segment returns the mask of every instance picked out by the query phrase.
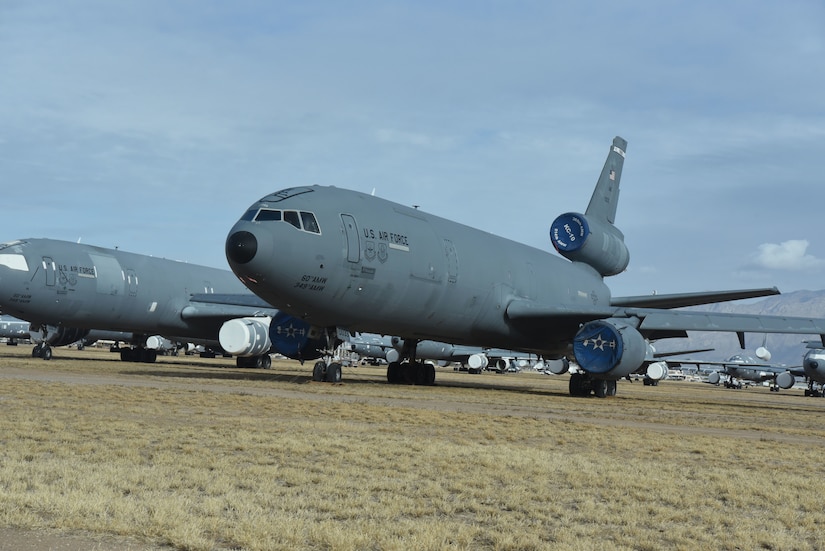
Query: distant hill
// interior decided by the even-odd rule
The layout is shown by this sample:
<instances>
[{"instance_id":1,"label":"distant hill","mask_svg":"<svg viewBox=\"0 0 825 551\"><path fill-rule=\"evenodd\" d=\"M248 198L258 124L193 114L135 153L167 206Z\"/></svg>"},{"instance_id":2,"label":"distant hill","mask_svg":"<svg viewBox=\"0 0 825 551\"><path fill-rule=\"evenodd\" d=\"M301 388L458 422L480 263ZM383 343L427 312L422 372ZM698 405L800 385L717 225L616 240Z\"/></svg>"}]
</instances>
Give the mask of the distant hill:
<instances>
[{"instance_id":1,"label":"distant hill","mask_svg":"<svg viewBox=\"0 0 825 551\"><path fill-rule=\"evenodd\" d=\"M825 318L825 289L816 291L798 291L770 297L756 301L721 303L688 309L710 312ZM746 333L746 350L742 351L739 347L737 336L733 333L691 332L689 339L666 339L653 344L658 351L675 350L691 348L714 348L713 352L689 355L690 357L711 360L724 360L736 354L754 356L756 348L762 345L765 334ZM768 334L765 347L772 353L771 363L791 365L801 365L801 359L805 351L802 341L818 339L819 336Z\"/></svg>"}]
</instances>

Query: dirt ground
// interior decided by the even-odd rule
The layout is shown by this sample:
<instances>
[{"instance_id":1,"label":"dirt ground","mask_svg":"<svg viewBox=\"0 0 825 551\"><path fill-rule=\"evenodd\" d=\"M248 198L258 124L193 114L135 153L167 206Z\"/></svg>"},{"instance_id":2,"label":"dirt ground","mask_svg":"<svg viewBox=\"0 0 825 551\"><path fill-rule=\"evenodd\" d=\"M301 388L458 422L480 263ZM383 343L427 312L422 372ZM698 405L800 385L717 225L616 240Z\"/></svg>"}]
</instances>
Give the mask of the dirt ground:
<instances>
[{"instance_id":1,"label":"dirt ground","mask_svg":"<svg viewBox=\"0 0 825 551\"><path fill-rule=\"evenodd\" d=\"M451 413L469 414L480 413L564 420L570 413L531 405L521 406L441 401L419 398L418 389L400 397L377 393L373 398L363 392L351 394L326 394L304 390L311 374L311 366L289 365L290 373L279 372L277 364L272 371L245 371L232 377L234 361L226 359L203 360L185 358L159 361L157 365L125 369L119 368L105 372L76 369L83 358L96 357L108 363L116 361L108 353L91 351L59 350L50 364L42 363L33 369L27 354L28 348L21 345L13 354L0 349L0 385L4 379L47 381L83 385L115 385L165 388L172 387L213 392L239 392L264 396L356 402L368 400L385 405L409 408L436 409ZM125 550L130 551L168 551L171 547L158 547L132 539L115 536L0 527L0 551L32 550L37 551ZM613 428L627 426L671 433L716 432L721 436L752 440L809 440L813 443L821 442L816 437L758 430L714 429L673 424L614 413L610 415L588 416L587 423ZM440 384L446 385L520 389L519 385L532 378L550 382L551 378L533 374L484 375L478 376L439 370ZM386 388L379 369L349 369L345 373L351 384L362 383ZM758 402L777 399L776 394L756 391L728 391L732 399ZM552 377L550 393L566 394L566 377ZM620 389L631 393L650 392L639 383L632 385L623 382ZM71 369L46 369L51 365L57 368L60 357L75 360ZM278 380L296 383L278 387L258 384L262 380ZM802 392L793 390L784 393L786 399ZM203 371L211 372L206 381L198 374Z\"/></svg>"}]
</instances>

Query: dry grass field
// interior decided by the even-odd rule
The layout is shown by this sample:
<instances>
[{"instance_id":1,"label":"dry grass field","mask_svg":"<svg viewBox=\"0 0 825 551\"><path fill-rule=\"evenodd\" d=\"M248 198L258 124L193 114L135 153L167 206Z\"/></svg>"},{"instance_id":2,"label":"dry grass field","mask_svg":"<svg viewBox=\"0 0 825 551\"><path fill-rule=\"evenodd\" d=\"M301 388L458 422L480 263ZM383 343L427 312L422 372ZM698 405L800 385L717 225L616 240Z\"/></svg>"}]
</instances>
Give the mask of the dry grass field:
<instances>
[{"instance_id":1,"label":"dry grass field","mask_svg":"<svg viewBox=\"0 0 825 551\"><path fill-rule=\"evenodd\" d=\"M615 398L569 398L566 378L529 373L472 375L439 369L436 387L390 386L379 368L345 368L343 384L310 383L311 366L277 361L271 371L236 369L229 359L160 358L156 364L125 364L107 351L57 349L53 361L31 360L29 346L2 347L0 354L0 538L11 533L23 549L59 549L41 538L74 538L93 549L267 550L282 549L356 550L461 549L519 550L542 549L777 549L825 549L824 399L805 398L799 390L770 393L766 387L736 391L695 383L664 382L655 388L621 381Z\"/></svg>"}]
</instances>

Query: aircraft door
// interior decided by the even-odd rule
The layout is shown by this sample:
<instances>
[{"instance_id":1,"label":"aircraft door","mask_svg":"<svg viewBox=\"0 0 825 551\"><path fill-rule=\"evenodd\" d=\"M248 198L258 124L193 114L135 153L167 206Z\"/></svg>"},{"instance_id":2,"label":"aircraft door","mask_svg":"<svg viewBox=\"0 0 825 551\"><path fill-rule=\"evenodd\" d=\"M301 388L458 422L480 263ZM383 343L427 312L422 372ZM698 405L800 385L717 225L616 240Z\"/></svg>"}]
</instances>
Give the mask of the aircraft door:
<instances>
[{"instance_id":1,"label":"aircraft door","mask_svg":"<svg viewBox=\"0 0 825 551\"><path fill-rule=\"evenodd\" d=\"M138 279L136 274L134 270L130 269L125 270L126 275L126 279L128 287L128 294L133 297L137 295Z\"/></svg>"},{"instance_id":2,"label":"aircraft door","mask_svg":"<svg viewBox=\"0 0 825 551\"><path fill-rule=\"evenodd\" d=\"M347 262L356 263L360 261L360 239L354 217L348 214L340 214L343 222L346 237L347 249Z\"/></svg>"},{"instance_id":3,"label":"aircraft door","mask_svg":"<svg viewBox=\"0 0 825 551\"><path fill-rule=\"evenodd\" d=\"M456 283L458 274L458 259L455 247L452 241L448 239L443 239L444 250L447 260L448 283Z\"/></svg>"},{"instance_id":4,"label":"aircraft door","mask_svg":"<svg viewBox=\"0 0 825 551\"><path fill-rule=\"evenodd\" d=\"M44 255L43 259L43 267L45 272L46 278L46 285L51 287L55 285L56 281L56 267L55 263L51 257L45 257Z\"/></svg>"}]
</instances>

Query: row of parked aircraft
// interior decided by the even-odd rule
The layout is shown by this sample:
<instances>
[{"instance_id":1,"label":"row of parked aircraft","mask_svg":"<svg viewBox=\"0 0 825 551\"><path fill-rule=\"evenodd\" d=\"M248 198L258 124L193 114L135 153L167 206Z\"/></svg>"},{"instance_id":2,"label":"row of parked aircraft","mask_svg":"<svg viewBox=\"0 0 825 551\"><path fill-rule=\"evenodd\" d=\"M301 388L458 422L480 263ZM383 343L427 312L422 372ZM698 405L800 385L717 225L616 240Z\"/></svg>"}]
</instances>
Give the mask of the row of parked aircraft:
<instances>
[{"instance_id":1,"label":"row of parked aircraft","mask_svg":"<svg viewBox=\"0 0 825 551\"><path fill-rule=\"evenodd\" d=\"M777 294L776 288L620 297L613 297L603 278L623 272L630 260L621 232L614 224L627 142L615 137L585 213L564 213L551 224L550 238L559 256L367 194L331 187L310 186L285 189L257 200L229 231L224 251L232 272L111 249L48 239L26 239L0 244L0 310L29 322L42 341L35 353L50 358L50 347L76 341L84 332L102 328L133 333L137 350L145 350L148 336L161 335L170 340L218 347L238 357L238 366L268 367L270 351L299 360L314 360L313 379L340 381L342 367L331 356L339 341L354 333L394 334L400 344L386 371L389 382L434 383L433 365L422 362L417 346L430 340L447 346L492 347L534 355L562 366L572 357L581 369L570 376L571 395L615 395L617 380L647 369L654 361L650 341L687 335L688 330L736 332L744 349L744 333L788 333L819 336L819 346L825 348L825 319L678 311L674 308ZM122 359L153 361L152 353L129 354Z\"/></svg>"}]
</instances>

